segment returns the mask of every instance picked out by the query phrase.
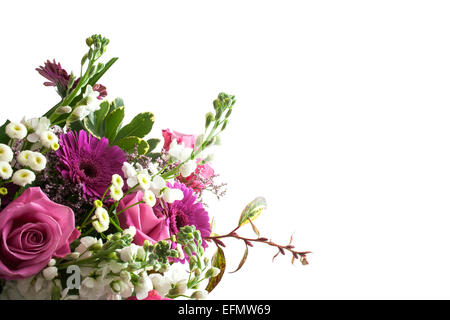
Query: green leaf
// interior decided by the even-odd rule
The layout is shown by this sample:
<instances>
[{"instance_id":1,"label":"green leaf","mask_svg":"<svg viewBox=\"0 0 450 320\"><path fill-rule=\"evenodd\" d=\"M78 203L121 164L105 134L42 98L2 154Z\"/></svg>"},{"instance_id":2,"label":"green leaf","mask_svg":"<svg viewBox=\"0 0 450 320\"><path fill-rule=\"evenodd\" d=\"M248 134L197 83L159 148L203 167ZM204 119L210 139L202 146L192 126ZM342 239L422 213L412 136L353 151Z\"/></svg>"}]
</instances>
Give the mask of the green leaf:
<instances>
[{"instance_id":1,"label":"green leaf","mask_svg":"<svg viewBox=\"0 0 450 320\"><path fill-rule=\"evenodd\" d=\"M135 116L131 122L123 127L118 133L115 140L120 140L125 137L134 136L141 138L145 136L151 131L154 121L154 115L149 112L145 112L139 114Z\"/></svg>"},{"instance_id":2,"label":"green leaf","mask_svg":"<svg viewBox=\"0 0 450 320\"><path fill-rule=\"evenodd\" d=\"M71 122L69 125L70 128L75 131L79 132L81 130L85 129L85 128L83 124L80 120L76 120L76 121Z\"/></svg>"},{"instance_id":3,"label":"green leaf","mask_svg":"<svg viewBox=\"0 0 450 320\"><path fill-rule=\"evenodd\" d=\"M239 226L243 226L244 225L250 221L254 221L261 213L267 206L265 198L261 197L258 197L255 199L246 206L241 215L239 221Z\"/></svg>"},{"instance_id":4,"label":"green leaf","mask_svg":"<svg viewBox=\"0 0 450 320\"><path fill-rule=\"evenodd\" d=\"M100 109L96 111L95 111L94 115L95 121L95 126L100 134L103 135L105 130L104 125L104 121L110 110L110 106L109 102L105 100L99 105Z\"/></svg>"},{"instance_id":5,"label":"green leaf","mask_svg":"<svg viewBox=\"0 0 450 320\"><path fill-rule=\"evenodd\" d=\"M105 137L109 139L110 145L113 142L116 136L122 122L124 118L124 108L123 106L116 109L115 109L106 116L105 121Z\"/></svg>"},{"instance_id":6,"label":"green leaf","mask_svg":"<svg viewBox=\"0 0 450 320\"><path fill-rule=\"evenodd\" d=\"M8 119L0 128L0 143L2 143L7 144L10 139L8 135L6 133L6 127L10 122Z\"/></svg>"},{"instance_id":7,"label":"green leaf","mask_svg":"<svg viewBox=\"0 0 450 320\"><path fill-rule=\"evenodd\" d=\"M229 273L234 273L240 270L245 263L247 259L249 250L248 245L246 245L246 248L243 256L239 264L239 265L235 271Z\"/></svg>"},{"instance_id":8,"label":"green leaf","mask_svg":"<svg viewBox=\"0 0 450 320\"><path fill-rule=\"evenodd\" d=\"M142 155L147 153L149 149L149 146L147 142L139 137L132 136L130 137L126 137L118 141L117 144L120 148L129 153L134 153L136 149L136 146L138 146L138 151L139 155Z\"/></svg>"},{"instance_id":9,"label":"green leaf","mask_svg":"<svg viewBox=\"0 0 450 320\"><path fill-rule=\"evenodd\" d=\"M91 117L85 117L83 121L84 126L88 132L100 140L102 135L100 134L90 118Z\"/></svg>"},{"instance_id":10,"label":"green leaf","mask_svg":"<svg viewBox=\"0 0 450 320\"><path fill-rule=\"evenodd\" d=\"M215 277L210 278L209 282L206 288L206 289L209 293L213 291L216 286L218 285L222 278L225 271L226 265L226 261L224 253L222 248L218 247L216 252L212 258L211 262L211 266L214 267L219 268L220 270L219 274Z\"/></svg>"},{"instance_id":11,"label":"green leaf","mask_svg":"<svg viewBox=\"0 0 450 320\"><path fill-rule=\"evenodd\" d=\"M160 139L153 138L148 140L147 141L147 142L149 146L149 152L153 151L159 143L160 141Z\"/></svg>"},{"instance_id":12,"label":"green leaf","mask_svg":"<svg viewBox=\"0 0 450 320\"><path fill-rule=\"evenodd\" d=\"M115 57L113 58L107 62L102 70L91 77L88 83L89 84L92 86L97 83L97 82L106 72L118 59L119 58Z\"/></svg>"}]
</instances>

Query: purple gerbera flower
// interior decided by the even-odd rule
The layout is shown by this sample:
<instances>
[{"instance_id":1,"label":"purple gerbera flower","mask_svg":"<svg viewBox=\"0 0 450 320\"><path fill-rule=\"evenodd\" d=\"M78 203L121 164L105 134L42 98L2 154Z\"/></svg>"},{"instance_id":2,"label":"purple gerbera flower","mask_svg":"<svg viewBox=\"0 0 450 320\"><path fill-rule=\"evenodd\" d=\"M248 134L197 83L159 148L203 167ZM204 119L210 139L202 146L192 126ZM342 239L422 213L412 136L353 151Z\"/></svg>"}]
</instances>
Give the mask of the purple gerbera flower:
<instances>
[{"instance_id":1,"label":"purple gerbera flower","mask_svg":"<svg viewBox=\"0 0 450 320\"><path fill-rule=\"evenodd\" d=\"M112 175L117 174L122 175L122 166L126 159L125 153L119 147L115 146L110 147L107 138L99 139L82 130L78 132L71 131L66 134L60 135L59 139L60 147L57 152L60 162L58 169L64 178L82 186L83 192L86 196L101 198L103 194L110 184Z\"/></svg>"},{"instance_id":2,"label":"purple gerbera flower","mask_svg":"<svg viewBox=\"0 0 450 320\"><path fill-rule=\"evenodd\" d=\"M210 236L211 230L208 212L203 207L202 203L197 202L197 197L192 189L180 183L176 183L172 186L169 182L167 186L171 188L175 188L179 189L183 192L184 196L183 200L176 201L170 204L166 203L164 206L160 203L153 208L154 211L157 216L163 216L167 217L167 221L169 228L171 234L177 234L181 228L188 225L192 225L196 227L196 229L200 231L202 238ZM206 242L204 240L201 245L206 246Z\"/></svg>"}]
</instances>

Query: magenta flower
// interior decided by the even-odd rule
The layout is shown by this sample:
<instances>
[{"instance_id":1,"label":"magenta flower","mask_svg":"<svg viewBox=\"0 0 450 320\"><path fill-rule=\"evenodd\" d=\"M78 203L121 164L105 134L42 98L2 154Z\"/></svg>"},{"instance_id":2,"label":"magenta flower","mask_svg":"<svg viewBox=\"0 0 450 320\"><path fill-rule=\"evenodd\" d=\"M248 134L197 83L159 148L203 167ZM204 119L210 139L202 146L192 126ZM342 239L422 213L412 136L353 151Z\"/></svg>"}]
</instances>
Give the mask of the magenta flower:
<instances>
[{"instance_id":1,"label":"magenta flower","mask_svg":"<svg viewBox=\"0 0 450 320\"><path fill-rule=\"evenodd\" d=\"M20 196L6 207L0 214L0 277L8 280L25 278L36 274L46 266L52 257L63 257L71 252L69 244L79 237L80 233L75 227L75 220L73 211L68 207L52 202L38 187L28 188L21 196Z\"/></svg>"},{"instance_id":2,"label":"magenta flower","mask_svg":"<svg viewBox=\"0 0 450 320\"><path fill-rule=\"evenodd\" d=\"M59 136L60 147L57 152L60 162L58 169L64 178L82 186L84 195L92 197L100 198L111 183L111 178L113 174L117 174L122 175L122 166L126 159L125 153L119 147L115 146L110 147L107 138L98 139L82 129L79 133L72 131Z\"/></svg>"},{"instance_id":3,"label":"magenta flower","mask_svg":"<svg viewBox=\"0 0 450 320\"><path fill-rule=\"evenodd\" d=\"M65 69L63 69L60 63L56 63L54 59L52 63L49 59L48 60L43 64L45 65L35 69L38 73L49 81L43 83L46 86L52 86L56 87L58 93L61 97L65 97L67 93L68 89L68 85L70 78L70 76ZM93 86L93 90L98 92L99 94L97 98L100 100L107 96L106 87L100 84L96 84ZM75 80L73 85L71 89L75 88L79 82L79 78Z\"/></svg>"},{"instance_id":4,"label":"magenta flower","mask_svg":"<svg viewBox=\"0 0 450 320\"><path fill-rule=\"evenodd\" d=\"M56 86L58 94L62 97L66 95L68 83L70 78L70 76L67 71L62 68L60 63L56 63L55 59L53 62L47 60L44 65L36 69L40 75L50 81L44 83L45 86Z\"/></svg>"},{"instance_id":5,"label":"magenta flower","mask_svg":"<svg viewBox=\"0 0 450 320\"><path fill-rule=\"evenodd\" d=\"M200 202L196 202L197 198L193 190L180 183L175 183L174 185L168 184L167 187L180 189L184 195L184 199L170 203L165 203L164 206L159 203L153 209L157 216L162 216L166 217L170 232L170 234L177 234L182 227L189 225L194 225L200 232L203 238L210 236L211 230L208 213ZM202 242L205 247L207 242Z\"/></svg>"}]
</instances>

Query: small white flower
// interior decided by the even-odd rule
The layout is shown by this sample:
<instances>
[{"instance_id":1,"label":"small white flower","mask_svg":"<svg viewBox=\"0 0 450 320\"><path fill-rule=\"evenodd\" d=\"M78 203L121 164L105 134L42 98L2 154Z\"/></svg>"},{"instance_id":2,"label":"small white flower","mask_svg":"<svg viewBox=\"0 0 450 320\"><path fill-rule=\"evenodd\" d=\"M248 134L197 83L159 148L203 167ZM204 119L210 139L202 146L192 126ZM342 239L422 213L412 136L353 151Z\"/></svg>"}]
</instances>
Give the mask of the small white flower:
<instances>
[{"instance_id":1,"label":"small white flower","mask_svg":"<svg viewBox=\"0 0 450 320\"><path fill-rule=\"evenodd\" d=\"M101 225L105 226L109 226L110 218L107 210L102 207L98 207L95 211L95 215L94 217L98 220Z\"/></svg>"},{"instance_id":2,"label":"small white flower","mask_svg":"<svg viewBox=\"0 0 450 320\"><path fill-rule=\"evenodd\" d=\"M8 136L13 139L24 139L27 134L27 130L25 126L21 123L15 123L11 122L6 126L5 131Z\"/></svg>"},{"instance_id":3,"label":"small white flower","mask_svg":"<svg viewBox=\"0 0 450 320\"><path fill-rule=\"evenodd\" d=\"M87 250L93 245L97 243L98 243L103 246L103 243L101 239L97 239L93 237L89 236L86 236L80 239L80 243L75 250L75 252L80 254L80 258L85 258L91 256L91 252Z\"/></svg>"},{"instance_id":4,"label":"small white flower","mask_svg":"<svg viewBox=\"0 0 450 320\"><path fill-rule=\"evenodd\" d=\"M137 178L139 185L142 190L146 190L150 188L151 179L149 175L145 173L139 173L137 176Z\"/></svg>"},{"instance_id":5,"label":"small white flower","mask_svg":"<svg viewBox=\"0 0 450 320\"><path fill-rule=\"evenodd\" d=\"M124 235L130 235L133 239L136 234L136 228L134 226L130 226L130 227L126 229L121 233Z\"/></svg>"},{"instance_id":6,"label":"small white flower","mask_svg":"<svg viewBox=\"0 0 450 320\"><path fill-rule=\"evenodd\" d=\"M48 262L47 266L51 267L55 266L56 262L56 260L54 259L50 259L49 264Z\"/></svg>"},{"instance_id":7,"label":"small white flower","mask_svg":"<svg viewBox=\"0 0 450 320\"><path fill-rule=\"evenodd\" d=\"M194 292L191 296L192 299L199 300L205 300L207 298L208 294L209 293L205 290L201 290Z\"/></svg>"},{"instance_id":8,"label":"small white flower","mask_svg":"<svg viewBox=\"0 0 450 320\"><path fill-rule=\"evenodd\" d=\"M175 138L171 143L169 149L169 155L177 160L181 161L185 161L189 159L193 150L192 148L188 148L186 147L182 144L178 144Z\"/></svg>"},{"instance_id":9,"label":"small white flower","mask_svg":"<svg viewBox=\"0 0 450 320\"><path fill-rule=\"evenodd\" d=\"M162 189L166 187L166 182L162 177L158 175L159 176L154 176L153 179L150 184L150 189L156 196L160 196L161 192Z\"/></svg>"},{"instance_id":10,"label":"small white flower","mask_svg":"<svg viewBox=\"0 0 450 320\"><path fill-rule=\"evenodd\" d=\"M181 175L186 178L187 177L191 175L195 170L197 168L197 164L195 160L189 160L182 165L181 164L180 171Z\"/></svg>"},{"instance_id":11,"label":"small white flower","mask_svg":"<svg viewBox=\"0 0 450 320\"><path fill-rule=\"evenodd\" d=\"M110 283L110 287L113 292L113 293L118 294L123 298L127 298L131 296L134 290L134 288L132 284L129 280L127 281L122 278L116 278Z\"/></svg>"},{"instance_id":12,"label":"small white flower","mask_svg":"<svg viewBox=\"0 0 450 320\"><path fill-rule=\"evenodd\" d=\"M40 136L40 140L43 146L47 148L52 148L53 145L59 141L58 137L52 132L50 131L43 131Z\"/></svg>"},{"instance_id":13,"label":"small white flower","mask_svg":"<svg viewBox=\"0 0 450 320\"><path fill-rule=\"evenodd\" d=\"M14 156L12 149L7 145L3 144L0 144L0 161L11 162Z\"/></svg>"},{"instance_id":14,"label":"small white flower","mask_svg":"<svg viewBox=\"0 0 450 320\"><path fill-rule=\"evenodd\" d=\"M30 156L28 158L28 165L35 171L41 171L46 167L47 161L46 157L40 153L38 152L32 152Z\"/></svg>"},{"instance_id":15,"label":"small white flower","mask_svg":"<svg viewBox=\"0 0 450 320\"><path fill-rule=\"evenodd\" d=\"M130 246L120 249L117 250L118 254L119 252L120 259L124 262L126 262L131 263L135 261L138 251L138 246L132 243Z\"/></svg>"},{"instance_id":16,"label":"small white flower","mask_svg":"<svg viewBox=\"0 0 450 320\"><path fill-rule=\"evenodd\" d=\"M39 141L40 137L40 136L43 132L48 130L51 124L49 119L45 117L40 117L42 118L34 118L27 120L23 119L22 122L25 125L29 131L33 132L27 136L27 140L32 143L35 143Z\"/></svg>"},{"instance_id":17,"label":"small white flower","mask_svg":"<svg viewBox=\"0 0 450 320\"><path fill-rule=\"evenodd\" d=\"M152 281L148 275L147 272L143 272L140 277L136 286L135 285L136 297L139 300L145 299L148 296L148 292L153 289L153 286Z\"/></svg>"},{"instance_id":18,"label":"small white flower","mask_svg":"<svg viewBox=\"0 0 450 320\"><path fill-rule=\"evenodd\" d=\"M168 203L172 203L176 201L181 200L184 198L184 195L182 191L178 189L175 189L167 188L163 191L163 195L162 197L164 201Z\"/></svg>"},{"instance_id":19,"label":"small white flower","mask_svg":"<svg viewBox=\"0 0 450 320\"><path fill-rule=\"evenodd\" d=\"M100 109L99 104L100 106L101 101L98 99L97 98L99 94L98 92L94 91L91 85L88 85L86 88L85 96L84 97L86 100L86 105L88 112L88 114L92 112L94 112Z\"/></svg>"},{"instance_id":20,"label":"small white flower","mask_svg":"<svg viewBox=\"0 0 450 320\"><path fill-rule=\"evenodd\" d=\"M13 173L13 170L11 166L8 162L2 161L0 161L0 177L5 180L10 179Z\"/></svg>"},{"instance_id":21,"label":"small white flower","mask_svg":"<svg viewBox=\"0 0 450 320\"><path fill-rule=\"evenodd\" d=\"M22 186L22 187L28 184L31 184L35 179L36 178L35 174L31 171L27 169L20 169L13 174L12 178L12 182L17 185Z\"/></svg>"},{"instance_id":22,"label":"small white flower","mask_svg":"<svg viewBox=\"0 0 450 320\"><path fill-rule=\"evenodd\" d=\"M54 279L58 274L58 269L55 267L53 266L45 268L42 272L44 277L44 278L49 281Z\"/></svg>"},{"instance_id":23,"label":"small white flower","mask_svg":"<svg viewBox=\"0 0 450 320\"><path fill-rule=\"evenodd\" d=\"M82 105L77 107L73 110L72 115L73 115L77 118L81 120L85 118L85 117L89 115L89 111L87 107L88 106Z\"/></svg>"},{"instance_id":24,"label":"small white flower","mask_svg":"<svg viewBox=\"0 0 450 320\"><path fill-rule=\"evenodd\" d=\"M153 288L163 297L167 294L171 288L171 284L170 280L166 277L165 277L158 273L154 273L149 276L152 282Z\"/></svg>"},{"instance_id":25,"label":"small white flower","mask_svg":"<svg viewBox=\"0 0 450 320\"><path fill-rule=\"evenodd\" d=\"M33 152L29 150L24 150L23 152L22 150L17 158L17 161L23 166L28 166L29 164L29 160Z\"/></svg>"},{"instance_id":26,"label":"small white flower","mask_svg":"<svg viewBox=\"0 0 450 320\"><path fill-rule=\"evenodd\" d=\"M124 185L124 182L122 178L119 174L114 174L112 177L112 185L119 189L122 189Z\"/></svg>"},{"instance_id":27,"label":"small white flower","mask_svg":"<svg viewBox=\"0 0 450 320\"><path fill-rule=\"evenodd\" d=\"M145 190L143 197L144 202L149 206L152 207L156 204L156 198L154 194L151 190Z\"/></svg>"},{"instance_id":28,"label":"small white flower","mask_svg":"<svg viewBox=\"0 0 450 320\"><path fill-rule=\"evenodd\" d=\"M120 201L121 200L123 196L123 192L121 188L118 188L114 185L110 187L110 196L113 200L118 201Z\"/></svg>"},{"instance_id":29,"label":"small white flower","mask_svg":"<svg viewBox=\"0 0 450 320\"><path fill-rule=\"evenodd\" d=\"M122 170L126 179L127 178L133 177L137 175L137 173L134 167L130 163L126 162L125 161L122 167Z\"/></svg>"}]
</instances>

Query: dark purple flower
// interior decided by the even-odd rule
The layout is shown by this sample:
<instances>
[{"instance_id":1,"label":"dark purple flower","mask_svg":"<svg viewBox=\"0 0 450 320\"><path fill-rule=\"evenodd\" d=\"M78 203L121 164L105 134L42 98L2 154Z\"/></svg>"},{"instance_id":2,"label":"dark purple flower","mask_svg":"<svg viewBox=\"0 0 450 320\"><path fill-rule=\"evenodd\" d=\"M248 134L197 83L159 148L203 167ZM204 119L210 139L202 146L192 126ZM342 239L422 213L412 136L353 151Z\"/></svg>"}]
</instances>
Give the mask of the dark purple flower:
<instances>
[{"instance_id":1,"label":"dark purple flower","mask_svg":"<svg viewBox=\"0 0 450 320\"><path fill-rule=\"evenodd\" d=\"M175 183L173 186L169 183L167 186L171 188L175 188L179 189L183 192L184 196L183 200L176 201L171 204L165 203L164 205L158 204L153 208L154 212L159 216L166 216L170 234L177 234L181 228L188 225L192 225L196 227L196 229L200 231L202 238L210 236L211 230L208 213L200 202L197 202L197 197L192 189L187 187L183 184L179 183ZM204 241L201 243L206 247L206 242Z\"/></svg>"},{"instance_id":2,"label":"dark purple flower","mask_svg":"<svg viewBox=\"0 0 450 320\"><path fill-rule=\"evenodd\" d=\"M53 62L47 60L44 65L36 69L40 75L50 81L44 83L45 86L56 86L58 94L62 97L64 97L67 91L68 81L69 83L70 76L67 71L62 68L60 63L56 63L54 59Z\"/></svg>"},{"instance_id":3,"label":"dark purple flower","mask_svg":"<svg viewBox=\"0 0 450 320\"><path fill-rule=\"evenodd\" d=\"M66 96L68 89L68 85L70 78L70 76L65 69L63 69L60 63L56 63L55 59L53 62L49 60L43 64L45 65L35 69L40 75L50 81L44 83L45 86L56 86L58 94L62 97ZM106 87L100 84L96 84L93 86L93 90L99 92L98 99L101 100L108 95L107 94ZM79 78L75 80L71 89L76 87L80 79Z\"/></svg>"},{"instance_id":4,"label":"dark purple flower","mask_svg":"<svg viewBox=\"0 0 450 320\"><path fill-rule=\"evenodd\" d=\"M112 175L117 174L122 175L122 166L126 159L125 153L119 147L115 146L110 147L108 140L104 137L100 140L83 130L77 132L71 131L66 134L60 135L59 139L60 147L57 152L60 162L58 169L64 178L82 186L84 195L100 198L110 184Z\"/></svg>"}]
</instances>

